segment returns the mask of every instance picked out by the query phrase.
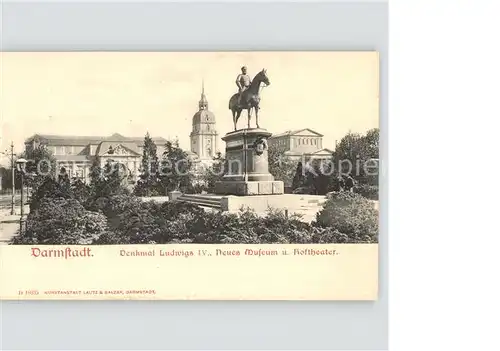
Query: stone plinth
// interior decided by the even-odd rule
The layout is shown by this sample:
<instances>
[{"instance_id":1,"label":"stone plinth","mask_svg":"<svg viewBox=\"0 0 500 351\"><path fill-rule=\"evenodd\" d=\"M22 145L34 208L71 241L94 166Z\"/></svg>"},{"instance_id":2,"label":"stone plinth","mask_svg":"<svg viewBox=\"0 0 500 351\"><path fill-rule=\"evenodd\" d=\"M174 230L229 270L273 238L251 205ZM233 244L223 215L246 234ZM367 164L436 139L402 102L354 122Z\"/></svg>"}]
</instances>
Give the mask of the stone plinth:
<instances>
[{"instance_id":1,"label":"stone plinth","mask_svg":"<svg viewBox=\"0 0 500 351\"><path fill-rule=\"evenodd\" d=\"M247 181L230 180L226 181L216 182L216 194L227 195L271 195L284 194L284 186L282 181Z\"/></svg>"},{"instance_id":2,"label":"stone plinth","mask_svg":"<svg viewBox=\"0 0 500 351\"><path fill-rule=\"evenodd\" d=\"M240 130L228 133L223 139L226 143L226 158L228 169L227 173L223 177L222 181L216 183L216 194L231 195L272 195L284 193L284 185L282 181L275 181L273 176L269 173L268 164L268 152L267 139L273 134L264 129L256 128Z\"/></svg>"},{"instance_id":3,"label":"stone plinth","mask_svg":"<svg viewBox=\"0 0 500 351\"><path fill-rule=\"evenodd\" d=\"M270 208L282 211L287 211L289 215L296 214L301 215L304 222L311 222L319 211L323 208L323 204L327 200L325 196L313 195L285 194L279 195L239 196L223 196L220 200L220 207L222 211L226 211L232 213L238 213L243 208L248 208L260 215L265 215Z\"/></svg>"},{"instance_id":4,"label":"stone plinth","mask_svg":"<svg viewBox=\"0 0 500 351\"><path fill-rule=\"evenodd\" d=\"M182 194L182 192L174 190L174 191L169 192L168 195L169 201L173 201L179 198Z\"/></svg>"},{"instance_id":5,"label":"stone plinth","mask_svg":"<svg viewBox=\"0 0 500 351\"><path fill-rule=\"evenodd\" d=\"M233 213L239 213L241 209L251 209L260 216L265 216L270 208L286 212L289 215L297 214L303 217L300 219L305 222L311 222L319 211L323 208L324 202L328 200L325 196L293 194L269 195L243 196L206 194L185 194L178 198L178 201L186 202L200 206L205 209Z\"/></svg>"}]
</instances>

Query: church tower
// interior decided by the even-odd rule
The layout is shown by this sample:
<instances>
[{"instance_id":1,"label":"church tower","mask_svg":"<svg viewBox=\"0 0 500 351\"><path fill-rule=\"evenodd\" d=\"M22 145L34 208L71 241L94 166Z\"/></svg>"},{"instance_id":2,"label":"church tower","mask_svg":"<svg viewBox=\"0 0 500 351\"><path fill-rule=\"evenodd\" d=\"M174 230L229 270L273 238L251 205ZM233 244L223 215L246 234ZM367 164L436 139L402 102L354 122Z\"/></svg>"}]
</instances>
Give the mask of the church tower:
<instances>
[{"instance_id":1,"label":"church tower","mask_svg":"<svg viewBox=\"0 0 500 351\"><path fill-rule=\"evenodd\" d=\"M204 82L202 82L202 88L201 97L199 103L199 110L194 114L192 122L192 131L190 135L191 152L196 154L201 162L212 161L218 150L218 134L216 130L216 123L214 114L208 110L208 103L204 89Z\"/></svg>"}]
</instances>

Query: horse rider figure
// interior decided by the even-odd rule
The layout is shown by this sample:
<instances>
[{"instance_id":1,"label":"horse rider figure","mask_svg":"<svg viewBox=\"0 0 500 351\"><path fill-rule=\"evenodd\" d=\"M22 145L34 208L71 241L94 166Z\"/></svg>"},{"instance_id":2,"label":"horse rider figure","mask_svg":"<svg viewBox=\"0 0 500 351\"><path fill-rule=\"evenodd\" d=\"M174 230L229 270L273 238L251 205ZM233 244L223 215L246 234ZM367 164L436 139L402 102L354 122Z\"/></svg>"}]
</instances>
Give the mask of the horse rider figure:
<instances>
[{"instance_id":1,"label":"horse rider figure","mask_svg":"<svg viewBox=\"0 0 500 351\"><path fill-rule=\"evenodd\" d=\"M243 94L243 92L247 90L250 86L252 82L250 77L247 73L247 68L248 67L245 66L241 67L241 69L242 73L238 75L236 80L236 84L238 87L238 103L237 101L238 106L241 106L241 102Z\"/></svg>"}]
</instances>

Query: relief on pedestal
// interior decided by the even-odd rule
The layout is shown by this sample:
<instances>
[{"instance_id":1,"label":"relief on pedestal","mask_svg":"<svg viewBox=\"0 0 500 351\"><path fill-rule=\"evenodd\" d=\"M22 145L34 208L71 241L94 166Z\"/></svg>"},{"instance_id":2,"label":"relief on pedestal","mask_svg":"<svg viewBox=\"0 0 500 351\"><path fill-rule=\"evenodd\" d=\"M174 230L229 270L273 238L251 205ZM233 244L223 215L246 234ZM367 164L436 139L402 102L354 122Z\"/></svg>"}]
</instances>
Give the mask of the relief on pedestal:
<instances>
[{"instance_id":1,"label":"relief on pedestal","mask_svg":"<svg viewBox=\"0 0 500 351\"><path fill-rule=\"evenodd\" d=\"M267 139L263 138L264 137L260 137L254 142L253 147L254 149L256 154L259 155L263 154L265 150L269 149L268 148L268 146Z\"/></svg>"}]
</instances>

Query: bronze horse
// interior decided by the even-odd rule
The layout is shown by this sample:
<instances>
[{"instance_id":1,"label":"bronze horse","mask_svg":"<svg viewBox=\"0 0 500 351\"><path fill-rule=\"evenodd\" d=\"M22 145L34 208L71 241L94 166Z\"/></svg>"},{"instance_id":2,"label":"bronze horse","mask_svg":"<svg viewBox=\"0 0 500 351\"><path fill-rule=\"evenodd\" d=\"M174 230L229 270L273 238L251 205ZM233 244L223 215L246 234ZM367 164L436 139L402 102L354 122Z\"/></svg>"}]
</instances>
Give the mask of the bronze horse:
<instances>
[{"instance_id":1,"label":"bronze horse","mask_svg":"<svg viewBox=\"0 0 500 351\"><path fill-rule=\"evenodd\" d=\"M248 128L250 128L251 113L252 107L255 111L256 121L257 128L259 128L258 117L259 106L260 100L259 92L261 83L264 83L266 87L271 84L267 76L266 70L262 69L254 78L249 88L242 93L241 103L242 104L238 105L238 94L234 94L230 99L229 104L229 108L232 112L233 116L234 130L237 131L237 122L240 117L242 110L246 109L248 116Z\"/></svg>"}]
</instances>

